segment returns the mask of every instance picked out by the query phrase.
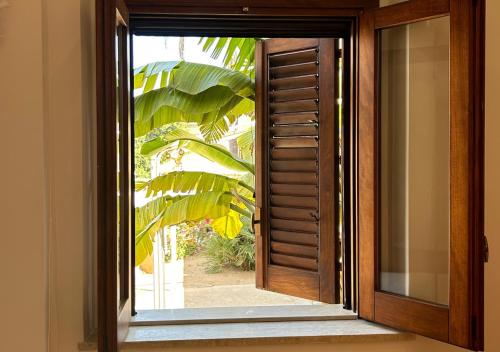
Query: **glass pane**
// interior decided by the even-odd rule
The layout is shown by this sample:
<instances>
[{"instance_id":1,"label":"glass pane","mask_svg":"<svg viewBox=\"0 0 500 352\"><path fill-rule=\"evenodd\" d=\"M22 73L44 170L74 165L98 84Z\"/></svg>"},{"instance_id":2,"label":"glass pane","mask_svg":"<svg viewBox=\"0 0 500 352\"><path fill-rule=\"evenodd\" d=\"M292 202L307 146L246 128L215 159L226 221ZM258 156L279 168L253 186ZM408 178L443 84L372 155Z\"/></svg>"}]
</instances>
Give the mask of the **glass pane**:
<instances>
[{"instance_id":1,"label":"glass pane","mask_svg":"<svg viewBox=\"0 0 500 352\"><path fill-rule=\"evenodd\" d=\"M449 108L450 73L449 44L450 25L448 17L445 17L382 30L380 34L380 150L381 154L380 185L380 289L386 291L441 304L448 304L449 270L450 199Z\"/></svg>"}]
</instances>

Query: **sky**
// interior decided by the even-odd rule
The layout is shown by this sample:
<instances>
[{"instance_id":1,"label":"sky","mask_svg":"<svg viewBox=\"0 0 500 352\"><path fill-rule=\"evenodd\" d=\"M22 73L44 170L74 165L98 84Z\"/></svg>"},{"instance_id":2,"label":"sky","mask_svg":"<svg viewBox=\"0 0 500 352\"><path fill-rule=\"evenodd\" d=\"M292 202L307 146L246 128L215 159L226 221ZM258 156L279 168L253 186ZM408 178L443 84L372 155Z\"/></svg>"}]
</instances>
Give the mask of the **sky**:
<instances>
[{"instance_id":1,"label":"sky","mask_svg":"<svg viewBox=\"0 0 500 352\"><path fill-rule=\"evenodd\" d=\"M167 37L145 36L134 36L134 50L133 55L134 67L138 67L150 63L158 61L171 61L180 60L179 49L179 37ZM212 59L209 53L204 53L202 50L202 45L198 45L200 38L198 37L185 37L184 51L185 61L222 66L223 57L221 56L216 60Z\"/></svg>"}]
</instances>

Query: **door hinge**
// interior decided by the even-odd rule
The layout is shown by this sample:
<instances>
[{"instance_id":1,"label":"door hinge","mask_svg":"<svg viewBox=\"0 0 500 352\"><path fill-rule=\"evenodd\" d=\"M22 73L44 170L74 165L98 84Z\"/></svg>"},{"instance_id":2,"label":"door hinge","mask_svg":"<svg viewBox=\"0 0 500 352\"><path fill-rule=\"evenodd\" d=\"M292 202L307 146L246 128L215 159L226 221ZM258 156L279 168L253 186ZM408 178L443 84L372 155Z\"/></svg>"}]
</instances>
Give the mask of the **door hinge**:
<instances>
[{"instance_id":1,"label":"door hinge","mask_svg":"<svg viewBox=\"0 0 500 352\"><path fill-rule=\"evenodd\" d=\"M484 262L487 263L488 263L489 259L489 247L488 240L485 234L483 237L483 254Z\"/></svg>"}]
</instances>

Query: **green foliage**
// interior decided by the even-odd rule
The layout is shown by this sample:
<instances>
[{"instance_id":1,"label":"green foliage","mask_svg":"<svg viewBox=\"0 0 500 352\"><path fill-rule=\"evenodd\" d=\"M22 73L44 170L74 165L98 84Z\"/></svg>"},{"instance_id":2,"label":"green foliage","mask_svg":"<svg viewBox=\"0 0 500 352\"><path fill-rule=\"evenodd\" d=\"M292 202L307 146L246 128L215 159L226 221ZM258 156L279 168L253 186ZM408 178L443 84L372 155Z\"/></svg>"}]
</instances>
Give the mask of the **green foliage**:
<instances>
[{"instance_id":1,"label":"green foliage","mask_svg":"<svg viewBox=\"0 0 500 352\"><path fill-rule=\"evenodd\" d=\"M134 163L135 169L134 171L136 179L149 179L151 176L151 166L149 158L141 154L140 151L145 141L145 138L135 138L134 143L134 157L135 159Z\"/></svg>"},{"instance_id":2,"label":"green foliage","mask_svg":"<svg viewBox=\"0 0 500 352\"><path fill-rule=\"evenodd\" d=\"M136 190L146 190L146 197L155 196L162 194L167 194L168 192L179 193L184 193L197 192L195 193L214 191L229 191L236 188L239 185L253 192L253 188L245 183L233 178L221 175L203 172L191 171L175 171L144 182L136 182Z\"/></svg>"},{"instance_id":3,"label":"green foliage","mask_svg":"<svg viewBox=\"0 0 500 352\"><path fill-rule=\"evenodd\" d=\"M213 191L190 195L173 197L169 196L164 196L153 200L142 207L136 208L136 234L135 238L136 254L136 264L139 265L145 260L147 256L152 254L153 248L152 242L156 234L162 228L190 221L199 221L205 219L215 219L226 216L229 212L231 208L231 202L234 196L229 192L213 192Z\"/></svg>"},{"instance_id":4,"label":"green foliage","mask_svg":"<svg viewBox=\"0 0 500 352\"><path fill-rule=\"evenodd\" d=\"M238 71L246 73L252 76L254 71L255 51L256 41L261 38L237 38L215 37L205 37L200 39L199 43L203 45L203 51L207 52L211 51L211 57L216 59L223 54L223 62L224 66Z\"/></svg>"},{"instance_id":5,"label":"green foliage","mask_svg":"<svg viewBox=\"0 0 500 352\"><path fill-rule=\"evenodd\" d=\"M136 264L140 265L147 256L152 254L154 237L162 228L174 225L184 227L196 223L211 222L211 228L218 234L210 236L211 247L221 246L227 249L214 263L239 267L249 271L254 265L254 235L248 231L248 222L255 208L253 197L254 190L253 131L238 136L238 155L234 155L223 146L215 144L228 132L231 125L242 115L254 116L255 89L253 80L255 39L227 38L209 38L204 44L204 51L213 50L212 54L215 58L224 53L224 68L182 61L157 62L137 68L134 72L134 86L136 90L134 131L136 139L136 176L148 180L135 182L137 190L145 190L151 201L142 207L136 209ZM148 157L155 155L164 161L176 154L182 155L184 150L194 153L237 173L237 178L197 171L193 172L173 171L150 180L150 169ZM198 241L185 234L179 236L177 246L180 257L191 254ZM196 124L202 138L177 127Z\"/></svg>"},{"instance_id":6,"label":"green foliage","mask_svg":"<svg viewBox=\"0 0 500 352\"><path fill-rule=\"evenodd\" d=\"M255 235L250 232L248 226L245 226L237 237L233 238L229 238L216 235L210 236L206 242L203 250L205 255L208 257L208 266L207 271L212 273L219 272L225 267L232 267L247 271L254 270L255 268Z\"/></svg>"},{"instance_id":7,"label":"green foliage","mask_svg":"<svg viewBox=\"0 0 500 352\"><path fill-rule=\"evenodd\" d=\"M182 147L201 156L226 168L239 172L248 172L255 173L254 164L245 161L236 157L228 150L224 146L209 143L194 136L185 131L177 129L170 132L167 136L156 138L145 143L143 145L141 149L141 153L146 156L149 156L160 153L174 143L179 142Z\"/></svg>"},{"instance_id":8,"label":"green foliage","mask_svg":"<svg viewBox=\"0 0 500 352\"><path fill-rule=\"evenodd\" d=\"M136 89L142 89L142 93L135 98L135 136L140 137L155 129L165 125L177 122L194 122L198 124L202 133L207 141L215 141L219 139L229 130L229 126L237 117L254 111L254 82L250 77L240 72L215 66L179 61L173 62L158 62L143 66L135 70L134 85Z\"/></svg>"}]
</instances>

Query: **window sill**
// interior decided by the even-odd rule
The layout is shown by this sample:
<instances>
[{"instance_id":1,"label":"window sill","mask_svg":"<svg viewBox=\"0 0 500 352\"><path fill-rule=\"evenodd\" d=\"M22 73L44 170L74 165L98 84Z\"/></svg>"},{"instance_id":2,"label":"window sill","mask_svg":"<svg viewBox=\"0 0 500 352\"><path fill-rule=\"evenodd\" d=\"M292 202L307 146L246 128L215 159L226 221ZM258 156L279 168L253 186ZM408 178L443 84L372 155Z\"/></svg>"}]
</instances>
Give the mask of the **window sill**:
<instances>
[{"instance_id":1,"label":"window sill","mask_svg":"<svg viewBox=\"0 0 500 352\"><path fill-rule=\"evenodd\" d=\"M254 345L285 344L324 343L365 342L388 341L396 341L413 339L414 335L401 332L362 320L301 321L273 322L229 323L141 326L131 326L128 335L122 349L133 349L189 347L208 347ZM85 351L96 350L95 343L85 343L80 345L80 350Z\"/></svg>"}]
</instances>

